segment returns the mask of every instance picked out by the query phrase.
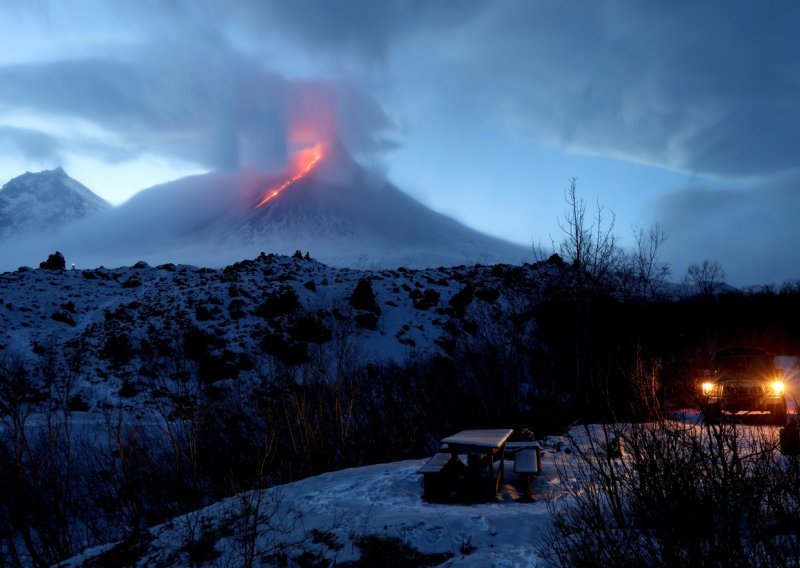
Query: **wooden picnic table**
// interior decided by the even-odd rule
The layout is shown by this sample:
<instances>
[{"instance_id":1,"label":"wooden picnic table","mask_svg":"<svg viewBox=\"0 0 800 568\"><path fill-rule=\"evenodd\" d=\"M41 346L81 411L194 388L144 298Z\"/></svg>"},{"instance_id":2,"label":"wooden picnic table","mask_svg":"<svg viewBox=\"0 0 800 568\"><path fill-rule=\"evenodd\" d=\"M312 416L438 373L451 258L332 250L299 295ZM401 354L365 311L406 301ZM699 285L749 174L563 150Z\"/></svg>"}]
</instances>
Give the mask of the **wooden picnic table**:
<instances>
[{"instance_id":1,"label":"wooden picnic table","mask_svg":"<svg viewBox=\"0 0 800 568\"><path fill-rule=\"evenodd\" d=\"M512 429L482 429L478 430L465 430L443 439L442 443L447 444L449 448L458 447L462 447L468 450L473 450L479 452L485 452L488 450L492 450L496 451L502 448L513 431Z\"/></svg>"},{"instance_id":2,"label":"wooden picnic table","mask_svg":"<svg viewBox=\"0 0 800 568\"><path fill-rule=\"evenodd\" d=\"M459 484L463 499L484 501L495 499L503 481L504 473L503 459L505 450L505 444L513 430L504 428L489 430L464 430L442 440L442 447L437 455L421 468L419 472L426 476L426 485L432 489L425 492L433 494L447 493L447 484ZM461 455L466 455L467 460L466 467L459 461ZM451 471L450 475L440 476L439 472ZM495 463L499 464L495 474Z\"/></svg>"}]
</instances>

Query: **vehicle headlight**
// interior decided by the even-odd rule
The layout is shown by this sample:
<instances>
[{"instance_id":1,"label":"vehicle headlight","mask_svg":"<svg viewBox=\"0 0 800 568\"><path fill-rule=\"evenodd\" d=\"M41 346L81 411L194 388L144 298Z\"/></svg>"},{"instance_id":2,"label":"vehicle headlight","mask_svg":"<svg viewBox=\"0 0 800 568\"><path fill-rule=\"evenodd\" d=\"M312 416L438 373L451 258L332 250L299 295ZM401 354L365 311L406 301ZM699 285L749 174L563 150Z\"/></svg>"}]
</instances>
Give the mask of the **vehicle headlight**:
<instances>
[{"instance_id":1,"label":"vehicle headlight","mask_svg":"<svg viewBox=\"0 0 800 568\"><path fill-rule=\"evenodd\" d=\"M783 394L785 390L785 384L781 381L774 381L771 383L771 387L774 394Z\"/></svg>"},{"instance_id":2,"label":"vehicle headlight","mask_svg":"<svg viewBox=\"0 0 800 568\"><path fill-rule=\"evenodd\" d=\"M709 395L715 388L715 384L711 382L703 382L701 386L702 387L702 391L704 395Z\"/></svg>"}]
</instances>

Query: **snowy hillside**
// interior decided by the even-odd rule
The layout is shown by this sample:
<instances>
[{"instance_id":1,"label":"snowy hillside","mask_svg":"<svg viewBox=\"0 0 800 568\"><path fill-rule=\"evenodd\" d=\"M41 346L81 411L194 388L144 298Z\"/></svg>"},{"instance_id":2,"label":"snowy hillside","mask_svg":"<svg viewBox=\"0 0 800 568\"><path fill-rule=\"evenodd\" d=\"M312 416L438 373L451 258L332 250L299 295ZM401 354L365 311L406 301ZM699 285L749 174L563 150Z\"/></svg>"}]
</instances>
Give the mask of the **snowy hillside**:
<instances>
[{"instance_id":1,"label":"snowy hillside","mask_svg":"<svg viewBox=\"0 0 800 568\"><path fill-rule=\"evenodd\" d=\"M336 350L345 338L363 362L396 360L452 351L457 338L474 334L478 323L512 301L514 286L535 278L533 266L466 266L421 270L405 269L373 271L333 268L311 259L262 254L253 260L239 262L220 270L168 264L153 268L141 262L133 267L57 271L25 269L0 275L0 353L36 362L58 351L65 360L79 353L85 369L81 391L92 407L100 403L98 396L115 395L129 376L135 380L149 353L193 342L199 344L213 381L251 373L255 357L273 357L293 365ZM93 384L103 384L98 391Z\"/></svg>"},{"instance_id":2,"label":"snowy hillside","mask_svg":"<svg viewBox=\"0 0 800 568\"><path fill-rule=\"evenodd\" d=\"M0 189L0 240L35 233L53 233L72 223L95 215L110 208L109 204L80 183L68 176L62 168L36 173L28 172L11 180Z\"/></svg>"}]
</instances>

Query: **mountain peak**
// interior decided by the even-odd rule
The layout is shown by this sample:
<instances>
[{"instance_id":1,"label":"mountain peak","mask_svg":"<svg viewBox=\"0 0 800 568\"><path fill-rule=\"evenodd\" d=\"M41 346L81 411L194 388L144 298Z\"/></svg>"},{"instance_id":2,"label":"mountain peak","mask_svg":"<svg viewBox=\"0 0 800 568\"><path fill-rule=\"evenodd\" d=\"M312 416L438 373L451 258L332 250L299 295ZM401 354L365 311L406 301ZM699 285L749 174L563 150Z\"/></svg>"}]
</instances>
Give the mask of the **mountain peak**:
<instances>
[{"instance_id":1,"label":"mountain peak","mask_svg":"<svg viewBox=\"0 0 800 568\"><path fill-rule=\"evenodd\" d=\"M53 232L66 225L109 208L109 203L69 176L62 166L37 172L27 172L7 182L0 190L0 239L33 232Z\"/></svg>"},{"instance_id":2,"label":"mountain peak","mask_svg":"<svg viewBox=\"0 0 800 568\"><path fill-rule=\"evenodd\" d=\"M70 177L63 168L61 165L48 170L43 170L36 172L27 171L21 175L11 179L6 185L12 184L12 182L21 181L25 180L54 178L65 177L69 178Z\"/></svg>"}]
</instances>

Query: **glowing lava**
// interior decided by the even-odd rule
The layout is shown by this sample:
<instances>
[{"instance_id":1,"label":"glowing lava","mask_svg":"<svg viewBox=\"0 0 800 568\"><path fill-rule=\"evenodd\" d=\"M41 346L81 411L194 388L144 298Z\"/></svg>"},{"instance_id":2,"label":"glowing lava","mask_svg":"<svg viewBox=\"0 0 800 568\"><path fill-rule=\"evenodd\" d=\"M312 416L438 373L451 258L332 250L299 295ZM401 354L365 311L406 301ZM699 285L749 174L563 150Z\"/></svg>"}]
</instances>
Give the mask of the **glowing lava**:
<instances>
[{"instance_id":1,"label":"glowing lava","mask_svg":"<svg viewBox=\"0 0 800 568\"><path fill-rule=\"evenodd\" d=\"M323 148L322 144L317 144L313 146L302 150L297 153L294 158L294 173L290 178L279 185L269 188L265 195L255 207L260 207L279 195L285 189L301 179L311 172L317 165L323 156Z\"/></svg>"}]
</instances>

